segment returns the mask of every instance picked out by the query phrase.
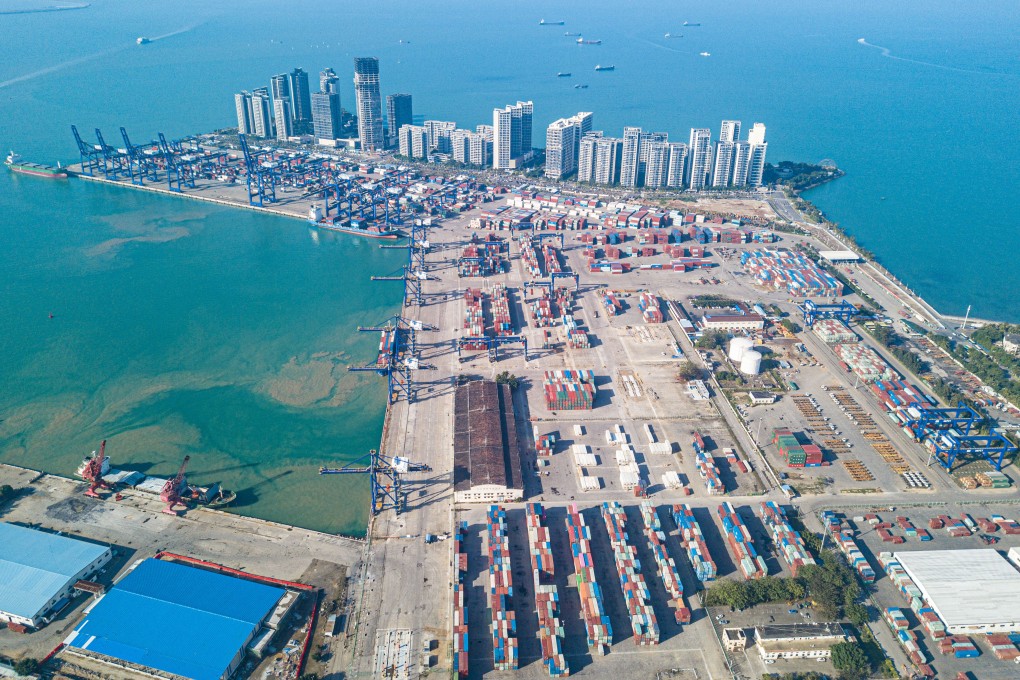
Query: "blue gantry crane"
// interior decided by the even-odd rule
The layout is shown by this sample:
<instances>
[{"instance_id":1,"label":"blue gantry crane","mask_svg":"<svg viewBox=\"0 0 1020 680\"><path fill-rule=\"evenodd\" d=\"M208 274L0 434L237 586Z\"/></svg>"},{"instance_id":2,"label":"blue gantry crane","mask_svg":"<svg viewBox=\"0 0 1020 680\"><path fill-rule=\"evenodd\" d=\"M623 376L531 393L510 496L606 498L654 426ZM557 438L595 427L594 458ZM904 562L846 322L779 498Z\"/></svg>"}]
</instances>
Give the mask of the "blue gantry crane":
<instances>
[{"instance_id":1,"label":"blue gantry crane","mask_svg":"<svg viewBox=\"0 0 1020 680\"><path fill-rule=\"evenodd\" d=\"M972 434L973 429L984 420L983 416L961 401L956 407L936 408L917 408L918 416L907 422L907 427L918 442L926 443L931 453L929 465L933 456L947 471L951 471L956 462L961 456L967 458L984 457L996 470L1000 471L1006 455L1018 451L1016 447L1000 433Z\"/></svg>"},{"instance_id":2,"label":"blue gantry crane","mask_svg":"<svg viewBox=\"0 0 1020 680\"><path fill-rule=\"evenodd\" d=\"M107 144L106 143L99 128L95 128L95 132L98 144L97 147L101 152L103 160L103 174L108 179L115 180L119 179L128 172L128 160L126 151L119 150Z\"/></svg>"},{"instance_id":3,"label":"blue gantry crane","mask_svg":"<svg viewBox=\"0 0 1020 680\"><path fill-rule=\"evenodd\" d=\"M103 153L99 147L85 143L82 139L75 125L71 125L71 129L77 144L80 156L81 172L86 175L93 176L101 170L103 161Z\"/></svg>"},{"instance_id":4,"label":"blue gantry crane","mask_svg":"<svg viewBox=\"0 0 1020 680\"><path fill-rule=\"evenodd\" d=\"M399 515L403 511L405 500L401 490L401 475L413 472L423 472L431 469L428 465L412 462L406 458L385 456L373 449L366 455L353 462L338 468L320 467L319 475L346 474L366 474L370 475L371 509L373 516L391 508Z\"/></svg>"},{"instance_id":5,"label":"blue gantry crane","mask_svg":"<svg viewBox=\"0 0 1020 680\"><path fill-rule=\"evenodd\" d=\"M485 346L490 361L498 361L498 352L500 346L513 344L521 344L523 348L525 361L529 361L527 337L520 335L496 336L481 335L483 336L467 336L456 339L456 345L458 357L462 357L462 350L467 347L477 347L481 345Z\"/></svg>"},{"instance_id":6,"label":"blue gantry crane","mask_svg":"<svg viewBox=\"0 0 1020 680\"><path fill-rule=\"evenodd\" d=\"M158 181L158 167L155 162L155 157L151 150L154 145L151 143L145 147L136 146L132 144L125 128L120 126L120 131L125 145L125 149L128 157L128 166L129 176L132 183L140 186L144 185L145 180Z\"/></svg>"},{"instance_id":7,"label":"blue gantry crane","mask_svg":"<svg viewBox=\"0 0 1020 680\"><path fill-rule=\"evenodd\" d=\"M276 196L277 174L277 164L271 161L264 161L263 157L268 153L263 151L253 153L250 148L245 134L239 134L239 142L244 156L246 180L249 204L253 206L264 207L264 203L274 203L278 200Z\"/></svg>"},{"instance_id":8,"label":"blue gantry crane","mask_svg":"<svg viewBox=\"0 0 1020 680\"><path fill-rule=\"evenodd\" d=\"M838 304L819 304L807 298L800 307L806 325L812 326L815 321L821 319L836 319L841 321L848 326L855 315L859 314L859 310L853 305L845 300L841 300Z\"/></svg>"},{"instance_id":9,"label":"blue gantry crane","mask_svg":"<svg viewBox=\"0 0 1020 680\"><path fill-rule=\"evenodd\" d=\"M397 401L402 393L410 404L415 400L415 388L413 372L419 369L418 349L418 333L424 331L436 331L436 327L398 316L393 316L382 325L370 327L358 327L358 332L377 332L381 333L379 354L375 362L362 366L347 366L350 372L374 372L387 377L388 400L391 404Z\"/></svg>"}]
</instances>

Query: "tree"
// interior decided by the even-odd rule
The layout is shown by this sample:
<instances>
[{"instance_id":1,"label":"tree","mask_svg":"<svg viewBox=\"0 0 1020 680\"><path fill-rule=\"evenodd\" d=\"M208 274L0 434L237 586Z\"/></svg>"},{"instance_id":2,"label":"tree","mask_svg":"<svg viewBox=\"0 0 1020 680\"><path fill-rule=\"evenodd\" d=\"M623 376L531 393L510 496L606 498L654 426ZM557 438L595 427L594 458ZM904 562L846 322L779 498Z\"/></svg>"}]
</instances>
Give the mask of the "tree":
<instances>
[{"instance_id":1,"label":"tree","mask_svg":"<svg viewBox=\"0 0 1020 680\"><path fill-rule=\"evenodd\" d=\"M512 390L517 388L520 383L520 379L508 371L504 371L496 375L495 382L498 384L504 384L509 386Z\"/></svg>"},{"instance_id":2,"label":"tree","mask_svg":"<svg viewBox=\"0 0 1020 680\"><path fill-rule=\"evenodd\" d=\"M695 366L691 361L683 361L678 364L678 377L684 381L701 379L702 373L700 369Z\"/></svg>"},{"instance_id":3,"label":"tree","mask_svg":"<svg viewBox=\"0 0 1020 680\"><path fill-rule=\"evenodd\" d=\"M844 612L847 619L856 626L861 627L865 625L869 620L869 614L866 606L855 602L844 605Z\"/></svg>"},{"instance_id":4,"label":"tree","mask_svg":"<svg viewBox=\"0 0 1020 680\"><path fill-rule=\"evenodd\" d=\"M39 661L33 658L24 658L15 662L13 666L16 673L23 676L31 675L37 672L39 668Z\"/></svg>"},{"instance_id":5,"label":"tree","mask_svg":"<svg viewBox=\"0 0 1020 680\"><path fill-rule=\"evenodd\" d=\"M720 331L709 331L702 334L702 336L695 342L696 347L704 349L711 349L724 347L727 339L727 335Z\"/></svg>"},{"instance_id":6,"label":"tree","mask_svg":"<svg viewBox=\"0 0 1020 680\"><path fill-rule=\"evenodd\" d=\"M0 501L2 501L13 497L15 492L12 486L6 484L1 486L0 487Z\"/></svg>"},{"instance_id":7,"label":"tree","mask_svg":"<svg viewBox=\"0 0 1020 680\"><path fill-rule=\"evenodd\" d=\"M792 334L795 334L801 331L802 329L800 325L788 318L784 318L780 322L784 329L785 329Z\"/></svg>"},{"instance_id":8,"label":"tree","mask_svg":"<svg viewBox=\"0 0 1020 680\"><path fill-rule=\"evenodd\" d=\"M840 671L840 677L849 680L856 678L863 678L867 674L869 666L866 654L857 642L841 642L832 646L831 651L833 665L835 669Z\"/></svg>"}]
</instances>

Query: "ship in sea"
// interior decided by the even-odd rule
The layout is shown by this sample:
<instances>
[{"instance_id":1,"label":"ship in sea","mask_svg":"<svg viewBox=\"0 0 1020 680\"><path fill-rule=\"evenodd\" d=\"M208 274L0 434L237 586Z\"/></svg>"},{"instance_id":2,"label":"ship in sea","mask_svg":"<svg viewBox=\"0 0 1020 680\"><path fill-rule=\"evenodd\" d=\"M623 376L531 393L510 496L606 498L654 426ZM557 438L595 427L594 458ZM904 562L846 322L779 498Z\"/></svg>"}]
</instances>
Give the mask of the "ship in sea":
<instances>
[{"instance_id":1,"label":"ship in sea","mask_svg":"<svg viewBox=\"0 0 1020 680\"><path fill-rule=\"evenodd\" d=\"M587 89L589 85L585 84L575 84L574 87L576 89Z\"/></svg>"},{"instance_id":2,"label":"ship in sea","mask_svg":"<svg viewBox=\"0 0 1020 680\"><path fill-rule=\"evenodd\" d=\"M598 72L607 71L614 71L616 66L612 65L604 66L600 65L596 65L594 70Z\"/></svg>"},{"instance_id":3,"label":"ship in sea","mask_svg":"<svg viewBox=\"0 0 1020 680\"><path fill-rule=\"evenodd\" d=\"M546 25L561 26L565 25L565 21L548 21L543 19L538 23L541 25Z\"/></svg>"},{"instance_id":4,"label":"ship in sea","mask_svg":"<svg viewBox=\"0 0 1020 680\"><path fill-rule=\"evenodd\" d=\"M556 77L562 77L560 78L567 77L571 77L572 74L568 72L558 72Z\"/></svg>"},{"instance_id":5,"label":"ship in sea","mask_svg":"<svg viewBox=\"0 0 1020 680\"><path fill-rule=\"evenodd\" d=\"M682 34L673 35L673 34L667 32L664 36L664 38L668 39L675 38L683 38Z\"/></svg>"},{"instance_id":6,"label":"ship in sea","mask_svg":"<svg viewBox=\"0 0 1020 680\"><path fill-rule=\"evenodd\" d=\"M699 53L699 56L706 57L708 57L712 55L708 52L706 51L704 52Z\"/></svg>"},{"instance_id":7,"label":"ship in sea","mask_svg":"<svg viewBox=\"0 0 1020 680\"><path fill-rule=\"evenodd\" d=\"M69 176L67 170L59 166L55 167L28 162L23 161L19 155L11 151L5 160L5 164L12 172L46 178L55 179L65 179Z\"/></svg>"},{"instance_id":8,"label":"ship in sea","mask_svg":"<svg viewBox=\"0 0 1020 680\"><path fill-rule=\"evenodd\" d=\"M603 41L599 40L587 40L582 37L578 37L576 43L580 45L601 45Z\"/></svg>"},{"instance_id":9,"label":"ship in sea","mask_svg":"<svg viewBox=\"0 0 1020 680\"><path fill-rule=\"evenodd\" d=\"M317 205L313 205L309 210L308 222L321 229L337 232L347 233L374 239L395 240L399 238L400 234L394 231L385 230L373 225L363 227L353 218L344 223L339 222L336 217L323 216L321 208Z\"/></svg>"},{"instance_id":10,"label":"ship in sea","mask_svg":"<svg viewBox=\"0 0 1020 680\"><path fill-rule=\"evenodd\" d=\"M574 32L565 32L564 35L566 37L576 37L581 35L580 33Z\"/></svg>"},{"instance_id":11,"label":"ship in sea","mask_svg":"<svg viewBox=\"0 0 1020 680\"><path fill-rule=\"evenodd\" d=\"M689 27L699 27L702 25L699 23L693 23L685 21L682 26Z\"/></svg>"},{"instance_id":12,"label":"ship in sea","mask_svg":"<svg viewBox=\"0 0 1020 680\"><path fill-rule=\"evenodd\" d=\"M146 37L138 37L136 40L136 44L141 45L149 44L152 41L148 38Z\"/></svg>"}]
</instances>

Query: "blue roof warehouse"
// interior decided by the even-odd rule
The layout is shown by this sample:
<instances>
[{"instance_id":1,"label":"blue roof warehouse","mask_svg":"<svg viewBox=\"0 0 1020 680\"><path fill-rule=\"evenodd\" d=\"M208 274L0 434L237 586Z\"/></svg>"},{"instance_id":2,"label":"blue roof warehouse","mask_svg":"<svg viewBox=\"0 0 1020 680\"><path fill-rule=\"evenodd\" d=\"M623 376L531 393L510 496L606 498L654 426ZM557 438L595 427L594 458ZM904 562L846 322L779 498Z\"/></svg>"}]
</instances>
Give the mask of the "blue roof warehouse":
<instances>
[{"instance_id":1,"label":"blue roof warehouse","mask_svg":"<svg viewBox=\"0 0 1020 680\"><path fill-rule=\"evenodd\" d=\"M10 622L33 628L41 627L66 604L76 581L88 578L108 563L112 557L112 550L108 547L60 535L0 522L0 622Z\"/></svg>"},{"instance_id":2,"label":"blue roof warehouse","mask_svg":"<svg viewBox=\"0 0 1020 680\"><path fill-rule=\"evenodd\" d=\"M218 680L228 678L243 662L246 649L281 604L290 598L287 590L167 561L147 559L140 562L95 605L67 640L67 653L90 656L112 664L140 671L152 670L198 680Z\"/></svg>"}]
</instances>

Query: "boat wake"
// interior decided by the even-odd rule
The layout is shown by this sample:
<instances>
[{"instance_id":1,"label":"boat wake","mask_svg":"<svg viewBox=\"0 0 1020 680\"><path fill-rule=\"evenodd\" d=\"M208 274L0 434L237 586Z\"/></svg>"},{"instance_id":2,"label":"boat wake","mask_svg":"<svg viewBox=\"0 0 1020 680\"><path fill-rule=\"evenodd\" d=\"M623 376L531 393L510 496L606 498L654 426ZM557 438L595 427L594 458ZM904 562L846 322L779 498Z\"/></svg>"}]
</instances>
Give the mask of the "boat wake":
<instances>
[{"instance_id":1,"label":"boat wake","mask_svg":"<svg viewBox=\"0 0 1020 680\"><path fill-rule=\"evenodd\" d=\"M128 45L125 45L69 60L13 78L0 82L0 89L5 88L18 83L30 80L96 59L114 54L123 50L127 49Z\"/></svg>"},{"instance_id":2,"label":"boat wake","mask_svg":"<svg viewBox=\"0 0 1020 680\"><path fill-rule=\"evenodd\" d=\"M897 56L891 53L891 50L885 47L867 42L865 38L859 38L857 41L859 45L879 50L882 56L891 59L944 70L970 74L991 75L1010 75L999 72L988 70L978 70L963 68Z\"/></svg>"},{"instance_id":3,"label":"boat wake","mask_svg":"<svg viewBox=\"0 0 1020 680\"><path fill-rule=\"evenodd\" d=\"M199 22L166 34L150 38L148 42L153 42L189 32L202 25L205 22Z\"/></svg>"}]
</instances>

